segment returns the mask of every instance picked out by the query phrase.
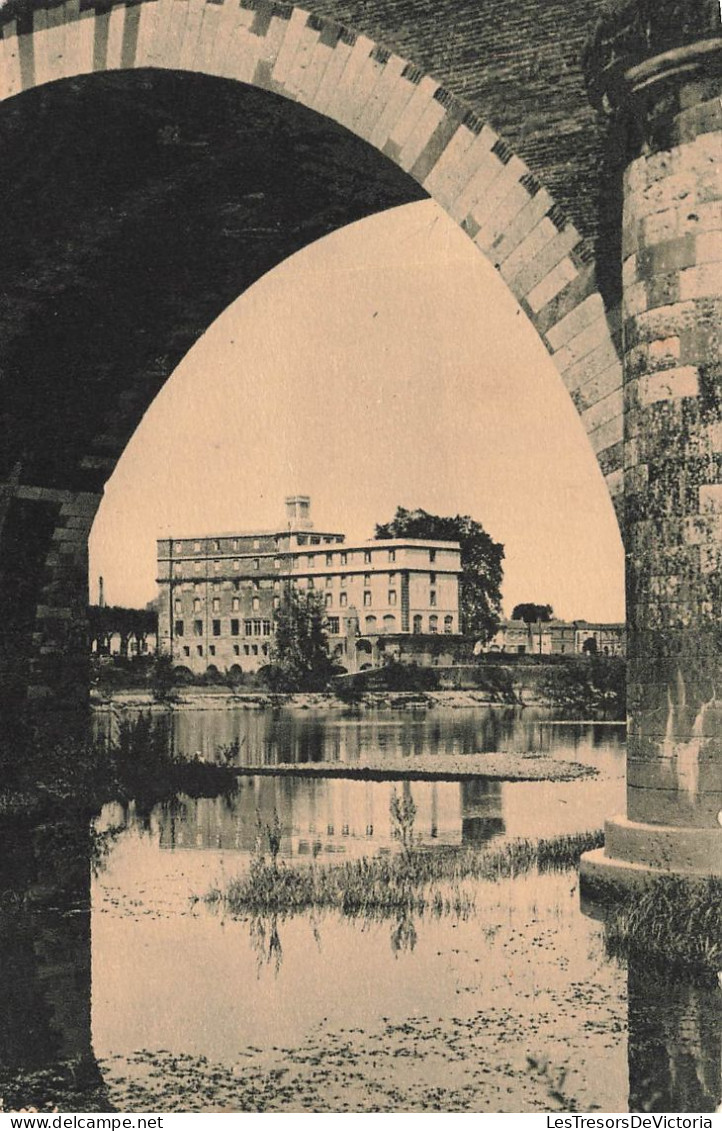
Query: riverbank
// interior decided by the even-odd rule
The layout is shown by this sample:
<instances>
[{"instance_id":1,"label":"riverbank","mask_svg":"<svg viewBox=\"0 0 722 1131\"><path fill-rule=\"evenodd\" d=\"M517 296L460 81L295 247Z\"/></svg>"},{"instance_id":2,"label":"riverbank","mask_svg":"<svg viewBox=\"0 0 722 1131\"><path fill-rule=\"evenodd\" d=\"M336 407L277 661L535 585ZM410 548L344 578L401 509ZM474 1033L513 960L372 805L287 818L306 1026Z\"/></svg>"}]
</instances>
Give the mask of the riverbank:
<instances>
[{"instance_id":1,"label":"riverbank","mask_svg":"<svg viewBox=\"0 0 722 1131\"><path fill-rule=\"evenodd\" d=\"M301 711L360 713L365 709L381 708L419 710L440 707L456 709L471 709L480 707L529 706L551 706L550 702L539 696L521 696L516 703L501 703L482 690L452 690L395 692L367 691L352 705L331 692L299 693L274 693L259 691L244 691L221 686L198 687L192 686L177 689L160 699L152 691L140 689L105 691L91 690L91 707L96 712L120 715L137 712L165 715L172 711L245 710L249 711L285 708Z\"/></svg>"}]
</instances>

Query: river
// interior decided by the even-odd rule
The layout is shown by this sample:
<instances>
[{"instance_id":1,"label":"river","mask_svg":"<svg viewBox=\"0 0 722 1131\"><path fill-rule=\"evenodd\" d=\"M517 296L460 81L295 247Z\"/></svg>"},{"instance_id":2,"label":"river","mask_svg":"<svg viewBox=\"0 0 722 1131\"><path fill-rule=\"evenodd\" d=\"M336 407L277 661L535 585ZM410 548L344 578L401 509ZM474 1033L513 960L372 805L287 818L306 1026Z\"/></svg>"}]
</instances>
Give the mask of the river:
<instances>
[{"instance_id":1,"label":"river","mask_svg":"<svg viewBox=\"0 0 722 1131\"><path fill-rule=\"evenodd\" d=\"M177 750L209 757L223 744L247 767L309 762L352 764L380 751L409 765L405 782L244 775L234 796L207 800L175 799L143 814L133 805L107 805L95 823L95 836L73 825L15 831L14 851L3 861L5 897L0 915L2 1037L0 1063L6 1102L56 1102L63 1110L186 1111L711 1111L720 1099L720 998L709 988L619 965L606 957L601 923L581 913L575 871L463 883L472 910L453 915L367 920L331 913L235 918L197 899L249 867L258 823L281 819L281 857L288 866L399 851L388 809L393 789L410 794L416 806L415 838L429 851L468 846L485 850L517 837L551 836L594 828L624 804L624 728L601 724L556 724L541 711L436 708L419 711L332 712L219 710L174 712L171 739ZM574 781L414 780L414 759L429 753L456 759L485 750L541 755L595 767L598 776Z\"/></svg>"}]
</instances>

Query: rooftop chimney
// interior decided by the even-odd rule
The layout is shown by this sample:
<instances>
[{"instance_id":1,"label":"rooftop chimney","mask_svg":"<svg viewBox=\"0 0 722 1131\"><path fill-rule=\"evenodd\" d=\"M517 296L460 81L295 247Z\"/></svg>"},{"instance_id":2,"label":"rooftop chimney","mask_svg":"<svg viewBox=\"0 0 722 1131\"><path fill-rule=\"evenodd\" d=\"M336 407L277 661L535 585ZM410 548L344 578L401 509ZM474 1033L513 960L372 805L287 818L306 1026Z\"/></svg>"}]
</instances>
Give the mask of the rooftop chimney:
<instances>
[{"instance_id":1,"label":"rooftop chimney","mask_svg":"<svg viewBox=\"0 0 722 1131\"><path fill-rule=\"evenodd\" d=\"M311 501L309 496L300 495L285 497L286 522L289 528L296 529L311 529L313 526L310 516L310 505Z\"/></svg>"}]
</instances>

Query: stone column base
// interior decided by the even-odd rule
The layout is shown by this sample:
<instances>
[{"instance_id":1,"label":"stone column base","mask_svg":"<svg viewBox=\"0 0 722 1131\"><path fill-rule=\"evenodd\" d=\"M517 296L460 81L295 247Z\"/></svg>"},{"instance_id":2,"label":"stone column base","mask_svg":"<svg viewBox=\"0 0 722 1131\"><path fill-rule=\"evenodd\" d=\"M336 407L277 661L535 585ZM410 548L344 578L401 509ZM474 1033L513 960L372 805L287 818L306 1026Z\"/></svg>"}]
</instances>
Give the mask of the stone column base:
<instances>
[{"instance_id":1,"label":"stone column base","mask_svg":"<svg viewBox=\"0 0 722 1131\"><path fill-rule=\"evenodd\" d=\"M605 823L605 848L583 854L580 863L580 882L583 889L610 885L624 888L642 884L654 878L670 875L701 879L713 876L722 878L722 829L681 827L644 824L631 821L622 815Z\"/></svg>"}]
</instances>

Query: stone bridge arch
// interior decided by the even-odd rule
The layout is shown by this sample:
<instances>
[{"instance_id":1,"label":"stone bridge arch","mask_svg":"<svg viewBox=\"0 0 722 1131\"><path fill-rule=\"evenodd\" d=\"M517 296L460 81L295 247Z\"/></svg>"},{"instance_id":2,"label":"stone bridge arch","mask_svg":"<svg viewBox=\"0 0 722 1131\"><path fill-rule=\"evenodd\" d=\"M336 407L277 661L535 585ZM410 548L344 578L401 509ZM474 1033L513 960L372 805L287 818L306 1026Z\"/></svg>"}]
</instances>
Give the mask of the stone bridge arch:
<instances>
[{"instance_id":1,"label":"stone bridge arch","mask_svg":"<svg viewBox=\"0 0 722 1131\"><path fill-rule=\"evenodd\" d=\"M589 867L718 872L722 796L720 728L720 375L720 164L722 43L718 0L688 0L684 8L671 0L609 0L590 69L593 96L611 115L611 135L618 145L618 192L608 204L617 231L610 255L615 283L602 293L593 249L596 225L569 220L575 195L585 196L600 169L601 145L588 110L575 122L576 137L589 130L590 144L567 147L581 162L566 188L554 148L566 149L564 109L525 145L506 133L504 106L497 102L493 128L484 111L485 99L468 96L478 55L473 48L456 81L445 80L447 40L473 37L485 15L475 0L427 0L409 13L403 0L320 0L318 12L262 0L154 0L84 8L75 0L36 10L19 0L0 15L0 102L73 76L127 71L190 71L261 88L337 122L381 152L439 201L495 266L534 324L577 407L619 512L624 492L631 702L627 818L609 823L606 859ZM89 437L86 483L45 484L39 475L26 479L21 461L9 469L0 488L0 549L10 530L18 552L14 578L21 588L24 565L44 557L44 579L31 630L35 691L44 694L43 669L82 651L86 541L103 484L125 443ZM571 5L554 0L489 0L488 23L508 27L515 40L534 31L529 14L543 22L550 51L568 32L576 53L580 20L587 26L599 11L597 0ZM542 52L531 69L515 74L511 93L539 89ZM365 11L373 21L395 13L394 47L370 31ZM426 52L403 51L404 23L425 29ZM577 61L574 82L560 82L558 101L585 100ZM501 66L491 65L485 81L507 91ZM21 509L37 505L39 520L12 525ZM552 169L551 191L543 186L545 168Z\"/></svg>"},{"instance_id":2,"label":"stone bridge arch","mask_svg":"<svg viewBox=\"0 0 722 1131\"><path fill-rule=\"evenodd\" d=\"M493 265L524 310L547 348L580 416L617 509L622 490L622 369L619 355L617 314L606 311L597 283L592 240L582 235L558 202L495 129L441 83L409 60L363 34L302 8L256 0L153 0L80 10L80 0L69 0L57 6L37 9L4 24L0 44L0 100L64 78L116 70L152 68L195 72L242 82L299 103L341 125L384 154L410 176L451 215Z\"/></svg>"}]
</instances>

